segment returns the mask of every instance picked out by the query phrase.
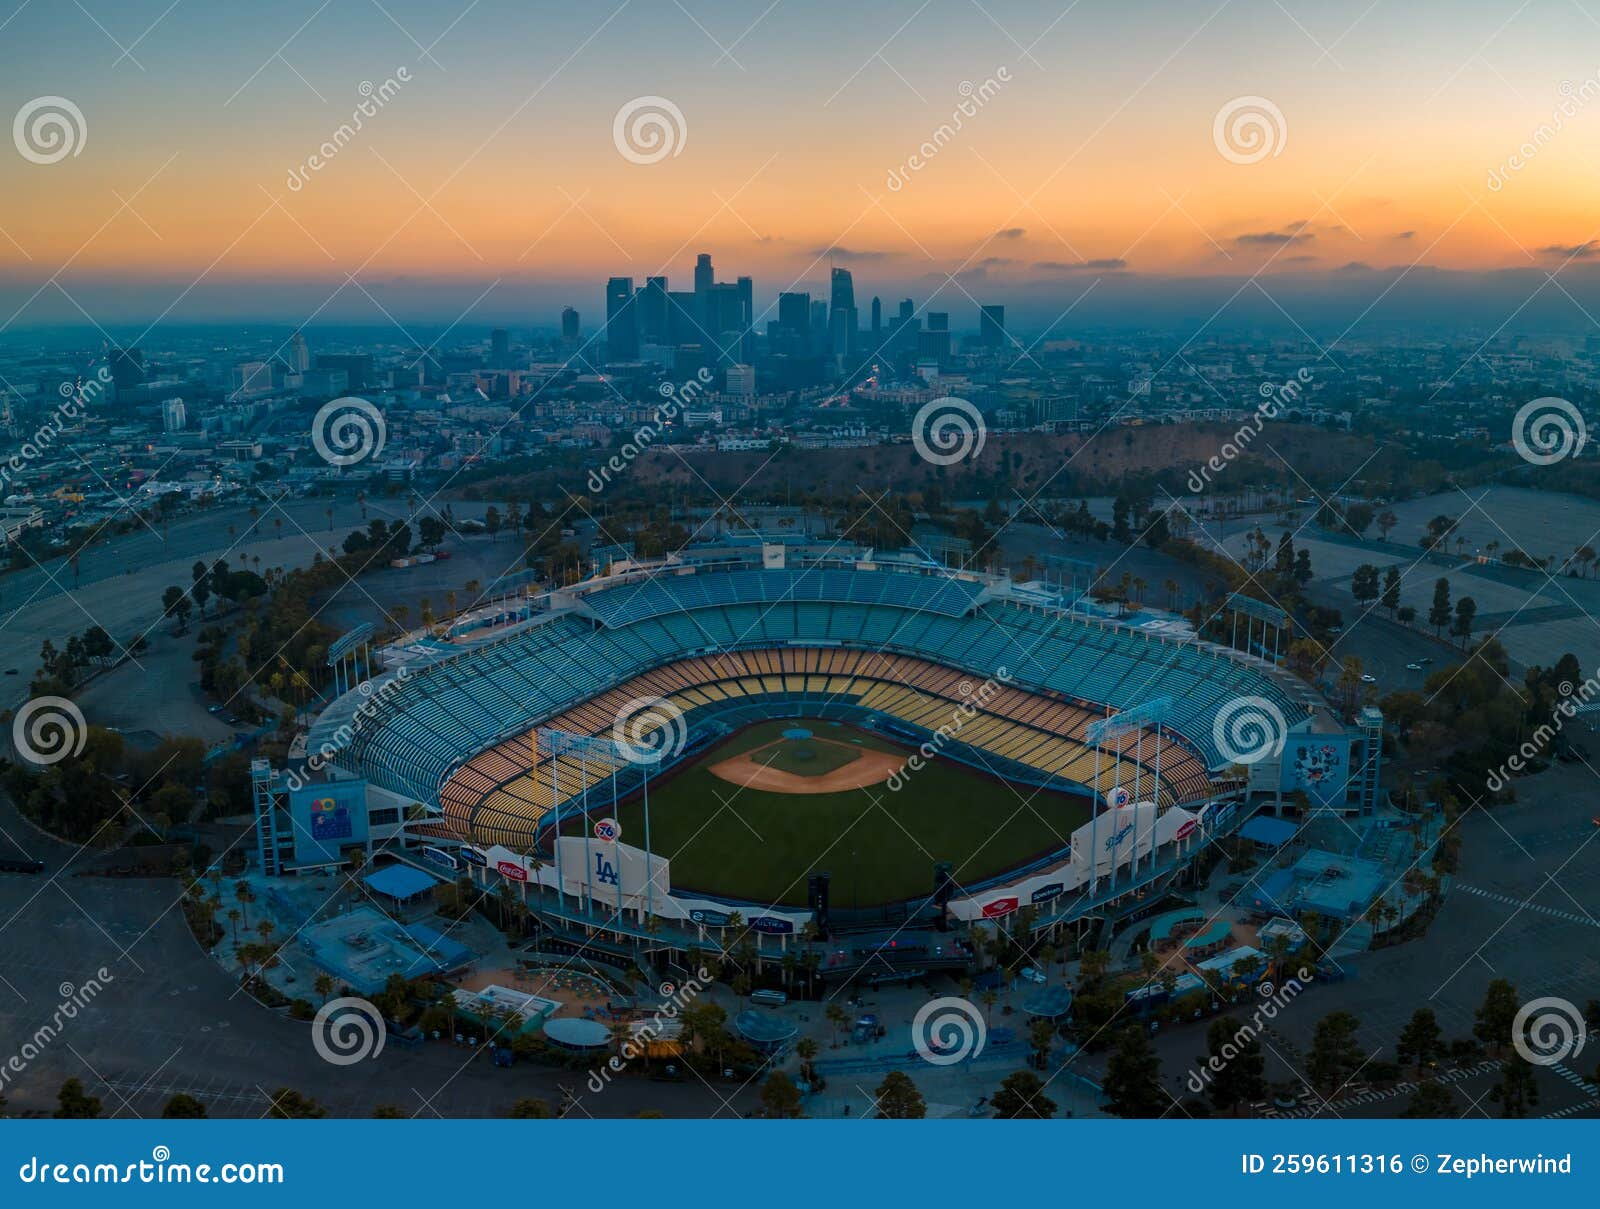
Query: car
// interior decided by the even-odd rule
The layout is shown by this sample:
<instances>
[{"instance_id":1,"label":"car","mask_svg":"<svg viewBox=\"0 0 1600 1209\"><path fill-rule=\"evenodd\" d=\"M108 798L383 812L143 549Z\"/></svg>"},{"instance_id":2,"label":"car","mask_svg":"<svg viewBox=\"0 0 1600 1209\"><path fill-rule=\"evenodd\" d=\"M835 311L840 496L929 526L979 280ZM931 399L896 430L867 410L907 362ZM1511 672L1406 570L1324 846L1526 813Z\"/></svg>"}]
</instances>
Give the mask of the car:
<instances>
[{"instance_id":1,"label":"car","mask_svg":"<svg viewBox=\"0 0 1600 1209\"><path fill-rule=\"evenodd\" d=\"M1435 660L1431 657L1422 657L1417 661L1424 666L1431 665Z\"/></svg>"},{"instance_id":2,"label":"car","mask_svg":"<svg viewBox=\"0 0 1600 1209\"><path fill-rule=\"evenodd\" d=\"M1369 673L1363 673L1360 679L1363 684L1377 684L1377 678Z\"/></svg>"},{"instance_id":3,"label":"car","mask_svg":"<svg viewBox=\"0 0 1600 1209\"><path fill-rule=\"evenodd\" d=\"M1423 664L1419 662L1414 661L1406 664L1406 670L1415 671L1419 671L1423 670Z\"/></svg>"},{"instance_id":4,"label":"car","mask_svg":"<svg viewBox=\"0 0 1600 1209\"><path fill-rule=\"evenodd\" d=\"M218 704L214 704L207 707L207 712L214 715L222 712L225 707L220 703Z\"/></svg>"},{"instance_id":5,"label":"car","mask_svg":"<svg viewBox=\"0 0 1600 1209\"><path fill-rule=\"evenodd\" d=\"M14 668L10 668L5 670L5 675L9 676L13 676L18 675L18 669Z\"/></svg>"},{"instance_id":6,"label":"car","mask_svg":"<svg viewBox=\"0 0 1600 1209\"><path fill-rule=\"evenodd\" d=\"M229 714L225 716L225 721L228 725L233 726L239 725L241 721L237 715Z\"/></svg>"}]
</instances>

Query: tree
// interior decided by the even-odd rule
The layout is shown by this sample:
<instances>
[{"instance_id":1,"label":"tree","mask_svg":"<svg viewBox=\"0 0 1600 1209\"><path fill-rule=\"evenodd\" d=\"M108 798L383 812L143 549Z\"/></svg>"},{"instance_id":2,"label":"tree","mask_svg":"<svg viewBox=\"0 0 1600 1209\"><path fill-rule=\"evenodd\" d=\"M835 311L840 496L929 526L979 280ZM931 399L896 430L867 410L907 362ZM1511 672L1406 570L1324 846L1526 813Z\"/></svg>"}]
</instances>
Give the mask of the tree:
<instances>
[{"instance_id":1,"label":"tree","mask_svg":"<svg viewBox=\"0 0 1600 1209\"><path fill-rule=\"evenodd\" d=\"M760 1099L767 1116L780 1119L795 1119L801 1116L801 1098L798 1089L788 1075L781 1071L773 1071L764 1083L760 1093Z\"/></svg>"},{"instance_id":2,"label":"tree","mask_svg":"<svg viewBox=\"0 0 1600 1209\"><path fill-rule=\"evenodd\" d=\"M1396 565L1390 565L1385 572L1380 604L1389 611L1392 617L1400 607L1401 575Z\"/></svg>"},{"instance_id":3,"label":"tree","mask_svg":"<svg viewBox=\"0 0 1600 1209\"><path fill-rule=\"evenodd\" d=\"M405 1115L402 1109L397 1105L386 1103L375 1105L371 1115L371 1119L404 1119Z\"/></svg>"},{"instance_id":4,"label":"tree","mask_svg":"<svg viewBox=\"0 0 1600 1209\"><path fill-rule=\"evenodd\" d=\"M1452 634L1462 639L1463 648L1465 648L1472 632L1472 628L1477 606L1471 597L1462 597L1456 602L1454 623L1452 627Z\"/></svg>"},{"instance_id":5,"label":"tree","mask_svg":"<svg viewBox=\"0 0 1600 1209\"><path fill-rule=\"evenodd\" d=\"M1363 1065L1365 1058L1357 1041L1358 1020L1350 1012L1336 1011L1322 1018L1317 1024L1307 1064L1307 1073L1315 1087L1330 1093L1343 1086Z\"/></svg>"},{"instance_id":6,"label":"tree","mask_svg":"<svg viewBox=\"0 0 1600 1209\"><path fill-rule=\"evenodd\" d=\"M1266 1095L1265 1058L1260 1040L1253 1033L1241 1028L1237 1020L1230 1016L1223 1016L1212 1022L1207 1031L1208 1068L1214 1072L1208 1088L1208 1098L1215 1109L1237 1114L1238 1106L1263 1099Z\"/></svg>"},{"instance_id":7,"label":"tree","mask_svg":"<svg viewBox=\"0 0 1600 1209\"><path fill-rule=\"evenodd\" d=\"M1045 1084L1031 1071L1023 1070L1014 1073L1006 1078L990 1100L996 1116L1001 1119L1049 1119L1055 1114L1057 1104L1044 1094Z\"/></svg>"},{"instance_id":8,"label":"tree","mask_svg":"<svg viewBox=\"0 0 1600 1209\"><path fill-rule=\"evenodd\" d=\"M99 1098L87 1094L81 1081L75 1076L64 1081L58 1092L58 1107L53 1114L54 1119L91 1119L100 1117L102 1103Z\"/></svg>"},{"instance_id":9,"label":"tree","mask_svg":"<svg viewBox=\"0 0 1600 1209\"><path fill-rule=\"evenodd\" d=\"M920 1119L925 1116L926 1108L924 1098L908 1075L900 1071L890 1071L875 1091L876 1115L883 1119Z\"/></svg>"},{"instance_id":10,"label":"tree","mask_svg":"<svg viewBox=\"0 0 1600 1209\"><path fill-rule=\"evenodd\" d=\"M1506 979L1494 979L1488 985L1484 999L1475 1016L1474 1036L1493 1051L1498 1052L1511 1043L1513 1026L1519 1007L1514 986Z\"/></svg>"},{"instance_id":11,"label":"tree","mask_svg":"<svg viewBox=\"0 0 1600 1209\"><path fill-rule=\"evenodd\" d=\"M1386 508L1376 516L1375 521L1379 528L1382 540L1386 541L1389 533L1399 522L1399 517L1391 510Z\"/></svg>"},{"instance_id":12,"label":"tree","mask_svg":"<svg viewBox=\"0 0 1600 1209\"><path fill-rule=\"evenodd\" d=\"M1118 1033L1113 1050L1108 1060L1103 1086L1107 1101L1105 1109L1110 1114L1125 1118L1153 1118L1163 1116L1172 1104L1161 1085L1159 1060L1150 1044L1146 1031L1141 1025L1129 1025Z\"/></svg>"},{"instance_id":13,"label":"tree","mask_svg":"<svg viewBox=\"0 0 1600 1209\"><path fill-rule=\"evenodd\" d=\"M206 1119L208 1115L204 1104L194 1097L183 1093L178 1093L169 1098L162 1111L162 1119Z\"/></svg>"},{"instance_id":14,"label":"tree","mask_svg":"<svg viewBox=\"0 0 1600 1209\"><path fill-rule=\"evenodd\" d=\"M1371 564L1361 564L1355 570L1352 577L1352 593L1357 602L1363 604L1376 599L1379 593L1377 568Z\"/></svg>"},{"instance_id":15,"label":"tree","mask_svg":"<svg viewBox=\"0 0 1600 1209\"><path fill-rule=\"evenodd\" d=\"M1418 1086L1402 1116L1413 1119L1422 1118L1435 1119L1459 1117L1458 1105L1455 1096L1449 1088L1431 1079L1423 1082Z\"/></svg>"},{"instance_id":16,"label":"tree","mask_svg":"<svg viewBox=\"0 0 1600 1209\"><path fill-rule=\"evenodd\" d=\"M485 528L492 540L496 540L497 534L501 526L501 517L498 508L491 504L486 509L484 520Z\"/></svg>"},{"instance_id":17,"label":"tree","mask_svg":"<svg viewBox=\"0 0 1600 1209\"><path fill-rule=\"evenodd\" d=\"M541 1098L523 1098L517 1100L513 1105L508 1115L510 1119L550 1119L552 1115L549 1103Z\"/></svg>"},{"instance_id":18,"label":"tree","mask_svg":"<svg viewBox=\"0 0 1600 1209\"><path fill-rule=\"evenodd\" d=\"M795 1051L801 1062L801 1078L809 1084L815 1084L816 1076L813 1064L818 1052L819 1047L815 1039L808 1037L802 1037L795 1043Z\"/></svg>"},{"instance_id":19,"label":"tree","mask_svg":"<svg viewBox=\"0 0 1600 1209\"><path fill-rule=\"evenodd\" d=\"M270 1097L270 1105L267 1115L273 1119L318 1119L327 1117L327 1111L314 1099L288 1087L282 1087L275 1090Z\"/></svg>"},{"instance_id":20,"label":"tree","mask_svg":"<svg viewBox=\"0 0 1600 1209\"><path fill-rule=\"evenodd\" d=\"M1442 1033L1433 1011L1424 1007L1416 1010L1410 1021L1402 1030L1396 1042L1396 1059L1401 1065L1414 1067L1419 1074L1426 1068L1434 1064L1443 1053Z\"/></svg>"},{"instance_id":21,"label":"tree","mask_svg":"<svg viewBox=\"0 0 1600 1209\"><path fill-rule=\"evenodd\" d=\"M1503 1117L1518 1118L1525 1116L1528 1108L1538 1104L1540 1099L1531 1063L1519 1053L1513 1053L1506 1061L1502 1069L1501 1079L1489 1093L1490 1099L1501 1105Z\"/></svg>"},{"instance_id":22,"label":"tree","mask_svg":"<svg viewBox=\"0 0 1600 1209\"><path fill-rule=\"evenodd\" d=\"M1444 629L1451 621L1451 608L1450 585L1446 578L1441 577L1436 581L1431 605L1428 615L1428 621L1435 629L1437 637Z\"/></svg>"}]
</instances>

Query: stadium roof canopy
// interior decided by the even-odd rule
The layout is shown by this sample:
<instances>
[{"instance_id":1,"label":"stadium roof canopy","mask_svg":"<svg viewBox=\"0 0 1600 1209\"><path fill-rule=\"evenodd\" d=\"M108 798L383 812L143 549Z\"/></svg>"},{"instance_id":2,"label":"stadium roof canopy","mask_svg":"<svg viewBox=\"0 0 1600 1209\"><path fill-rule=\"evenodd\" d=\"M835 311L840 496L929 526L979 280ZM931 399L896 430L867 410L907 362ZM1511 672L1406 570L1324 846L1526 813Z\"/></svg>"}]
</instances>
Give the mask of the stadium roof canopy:
<instances>
[{"instance_id":1,"label":"stadium roof canopy","mask_svg":"<svg viewBox=\"0 0 1600 1209\"><path fill-rule=\"evenodd\" d=\"M1263 816L1258 816L1248 821L1239 831L1239 837L1274 848L1279 847L1293 839L1299 829L1297 824L1289 820Z\"/></svg>"},{"instance_id":2,"label":"stadium roof canopy","mask_svg":"<svg viewBox=\"0 0 1600 1209\"><path fill-rule=\"evenodd\" d=\"M775 1046L792 1038L798 1031L797 1025L779 1016L747 1009L736 1016L733 1023L737 1032L748 1041L759 1046Z\"/></svg>"},{"instance_id":3,"label":"stadium roof canopy","mask_svg":"<svg viewBox=\"0 0 1600 1209\"><path fill-rule=\"evenodd\" d=\"M438 880L429 874L405 864L393 864L385 867L365 877L364 884L375 893L402 901L408 900L430 892Z\"/></svg>"},{"instance_id":4,"label":"stadium roof canopy","mask_svg":"<svg viewBox=\"0 0 1600 1209\"><path fill-rule=\"evenodd\" d=\"M1022 1005L1025 1013L1029 1016L1054 1020L1066 1016L1070 1009L1073 995L1069 988L1062 986L1046 986Z\"/></svg>"}]
</instances>

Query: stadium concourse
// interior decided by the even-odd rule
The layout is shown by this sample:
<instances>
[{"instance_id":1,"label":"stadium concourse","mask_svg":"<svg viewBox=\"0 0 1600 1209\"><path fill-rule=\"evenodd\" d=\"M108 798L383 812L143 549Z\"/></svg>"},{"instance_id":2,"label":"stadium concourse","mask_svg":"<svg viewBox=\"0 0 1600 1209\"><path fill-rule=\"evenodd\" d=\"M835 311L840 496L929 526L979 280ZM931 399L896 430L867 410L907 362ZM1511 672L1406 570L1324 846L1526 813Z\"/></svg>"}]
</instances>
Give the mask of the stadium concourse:
<instances>
[{"instance_id":1,"label":"stadium concourse","mask_svg":"<svg viewBox=\"0 0 1600 1209\"><path fill-rule=\"evenodd\" d=\"M1088 805L1090 821L1024 866L946 894L956 918L991 918L1033 905L1042 924L1072 918L1107 899L1150 890L1182 869L1205 836L1236 824L1245 784L1216 722L1239 701L1259 703L1286 733L1329 725L1310 691L1265 660L1198 639L1182 618L1146 611L1125 620L1062 590L861 549L771 541L690 547L655 563L616 562L608 572L567 588L509 595L437 632L420 631L375 652L371 676L327 708L308 735L308 750L331 752L330 765L365 782L370 811L395 807L404 819L402 843L450 855L465 876L557 889L528 901L536 910L587 923L604 914L617 936L653 934L658 923L715 927L736 911L760 930L787 935L813 921L814 910L777 910L773 901L732 901L712 886L674 893L669 858L589 830L586 821L637 794L739 730L776 718L831 719L1030 790L1074 793ZM1124 713L1146 722L1097 734L1096 722ZM994 804L995 823L1014 810L1003 789Z\"/></svg>"}]
</instances>

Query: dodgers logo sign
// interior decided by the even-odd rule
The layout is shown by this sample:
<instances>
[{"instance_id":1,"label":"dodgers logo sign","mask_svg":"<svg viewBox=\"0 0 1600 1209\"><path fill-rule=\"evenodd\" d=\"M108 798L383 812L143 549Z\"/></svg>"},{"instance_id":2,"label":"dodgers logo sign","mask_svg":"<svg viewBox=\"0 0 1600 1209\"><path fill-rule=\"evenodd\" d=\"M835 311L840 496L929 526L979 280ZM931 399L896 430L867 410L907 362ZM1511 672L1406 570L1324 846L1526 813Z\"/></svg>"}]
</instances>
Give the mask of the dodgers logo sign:
<instances>
[{"instance_id":1,"label":"dodgers logo sign","mask_svg":"<svg viewBox=\"0 0 1600 1209\"><path fill-rule=\"evenodd\" d=\"M595 853L596 862L593 879L596 884L603 884L618 887L620 883L615 864L613 860L608 860L605 853Z\"/></svg>"},{"instance_id":2,"label":"dodgers logo sign","mask_svg":"<svg viewBox=\"0 0 1600 1209\"><path fill-rule=\"evenodd\" d=\"M1107 851L1114 851L1118 846L1134 829L1134 825L1130 823L1110 836L1104 846Z\"/></svg>"}]
</instances>

